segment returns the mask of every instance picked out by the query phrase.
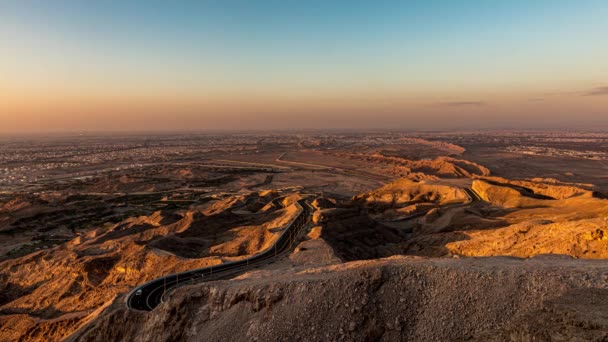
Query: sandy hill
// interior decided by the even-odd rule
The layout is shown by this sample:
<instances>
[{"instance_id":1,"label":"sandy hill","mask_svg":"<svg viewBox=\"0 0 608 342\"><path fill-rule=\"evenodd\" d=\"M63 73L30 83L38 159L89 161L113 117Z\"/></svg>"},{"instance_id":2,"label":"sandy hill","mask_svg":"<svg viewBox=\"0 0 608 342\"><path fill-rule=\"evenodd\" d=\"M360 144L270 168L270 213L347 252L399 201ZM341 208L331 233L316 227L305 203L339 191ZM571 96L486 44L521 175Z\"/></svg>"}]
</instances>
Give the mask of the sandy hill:
<instances>
[{"instance_id":1,"label":"sandy hill","mask_svg":"<svg viewBox=\"0 0 608 342\"><path fill-rule=\"evenodd\" d=\"M545 198L537 196L532 192L525 191L523 188L519 188L506 183L500 184L484 180L475 180L473 183L472 188L483 200L498 206L506 208L517 208L541 206L550 206L549 200L552 198Z\"/></svg>"},{"instance_id":2,"label":"sandy hill","mask_svg":"<svg viewBox=\"0 0 608 342\"><path fill-rule=\"evenodd\" d=\"M543 196L554 199L563 199L580 196L591 197L596 195L593 190L589 189L589 184L582 188L580 185L576 184L563 183L555 180L550 181L541 179L527 180L511 180L500 177L483 177L482 179L493 183L505 186L512 186L521 189L525 192Z\"/></svg>"},{"instance_id":3,"label":"sandy hill","mask_svg":"<svg viewBox=\"0 0 608 342\"><path fill-rule=\"evenodd\" d=\"M473 180L473 188L483 200L472 205L445 207L437 204L450 203L464 195L460 189L448 186L433 185L402 179L375 190L355 197L351 208L340 207L318 210L314 216L314 222L322 227L321 236L342 260L356 260L383 257L399 254L407 254L436 257L456 254L466 256L507 256L530 257L542 254L560 254L580 258L608 258L608 200L592 197L588 191L573 192L569 189L561 194L564 199L555 199L525 187L508 183L499 183L494 180ZM401 223L390 219L404 217L418 211L428 212L425 217ZM538 188L557 194L561 187L545 186L538 184Z\"/></svg>"},{"instance_id":4,"label":"sandy hill","mask_svg":"<svg viewBox=\"0 0 608 342\"><path fill-rule=\"evenodd\" d=\"M355 202L369 210L372 214L376 214L375 218L380 220L385 219L398 219L401 217L406 217L420 211L425 211L438 206L450 203L464 203L469 199L462 189L447 185L429 184L423 181L413 181L406 178L402 178L392 182L376 190L358 195L353 198Z\"/></svg>"},{"instance_id":5,"label":"sandy hill","mask_svg":"<svg viewBox=\"0 0 608 342\"><path fill-rule=\"evenodd\" d=\"M479 203L470 208L459 208L431 213L415 227L413 236L404 245L408 254L435 256L455 254L470 256L496 256L503 255L523 257L529 257L541 254L558 254L581 258L608 258L608 200L590 196L590 192L580 192L574 197L570 191L561 193L565 199L552 199L547 196L549 192L539 195L528 189L523 189L518 185L475 180L472 187L486 202ZM545 189L557 196L556 190L549 185Z\"/></svg>"},{"instance_id":6,"label":"sandy hill","mask_svg":"<svg viewBox=\"0 0 608 342\"><path fill-rule=\"evenodd\" d=\"M455 187L446 185L428 184L423 181L418 182L403 178L392 182L376 190L356 196L354 200L362 199L367 203L387 203L399 206L422 202L431 202L439 204L443 204L456 201L466 201L467 197L463 190Z\"/></svg>"},{"instance_id":7,"label":"sandy hill","mask_svg":"<svg viewBox=\"0 0 608 342\"><path fill-rule=\"evenodd\" d=\"M413 160L397 157L385 156L381 154L344 154L343 156L354 159L364 160L370 163L383 165L387 167L386 171L396 175L400 175L412 179L452 178L468 178L476 176L490 176L490 170L479 164L466 160L443 156L432 159L427 159Z\"/></svg>"}]
</instances>

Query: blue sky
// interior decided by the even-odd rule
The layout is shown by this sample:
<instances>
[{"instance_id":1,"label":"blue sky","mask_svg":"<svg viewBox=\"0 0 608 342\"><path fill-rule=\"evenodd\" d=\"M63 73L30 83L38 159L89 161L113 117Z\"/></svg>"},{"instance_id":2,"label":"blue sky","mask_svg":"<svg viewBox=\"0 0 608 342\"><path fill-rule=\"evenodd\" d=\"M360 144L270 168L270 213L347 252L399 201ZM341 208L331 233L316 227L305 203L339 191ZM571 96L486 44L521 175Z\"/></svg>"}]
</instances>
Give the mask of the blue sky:
<instances>
[{"instance_id":1,"label":"blue sky","mask_svg":"<svg viewBox=\"0 0 608 342\"><path fill-rule=\"evenodd\" d=\"M237 108L227 108L226 102L241 100L256 108L247 115L270 115L280 107L282 117L300 116L304 108L342 115L355 107L361 127L367 125L366 116L382 110L390 112L386 122L396 122L396 113L417 115L428 110L429 105L445 103L466 103L501 104L499 109L482 106L488 117L516 117L526 111L538 112L539 121L554 111L554 106L528 108L527 100L545 98L550 94L586 93L608 84L608 44L604 43L608 32L608 2L594 0L512 1L210 1L20 1L0 2L0 50L4 51L0 70L6 77L0 89L9 93L11 106L1 115L12 116L17 128L16 111L51 120L57 112L44 113L25 102L24 98L54 99L57 108L84 113L75 119L86 128L99 103L113 108L122 105L126 97L137 99L138 111L132 121L145 116L145 107L159 108L154 101L162 97L166 103L198 109L200 118L209 119L221 111L238 118ZM604 99L564 96L558 100L568 102L568 112L562 107L556 114L565 122L571 110L578 108L592 121L606 109ZM341 105L353 98L365 102L365 106ZM157 119L162 121L162 114L154 114ZM470 111L481 111L478 105Z\"/></svg>"}]
</instances>

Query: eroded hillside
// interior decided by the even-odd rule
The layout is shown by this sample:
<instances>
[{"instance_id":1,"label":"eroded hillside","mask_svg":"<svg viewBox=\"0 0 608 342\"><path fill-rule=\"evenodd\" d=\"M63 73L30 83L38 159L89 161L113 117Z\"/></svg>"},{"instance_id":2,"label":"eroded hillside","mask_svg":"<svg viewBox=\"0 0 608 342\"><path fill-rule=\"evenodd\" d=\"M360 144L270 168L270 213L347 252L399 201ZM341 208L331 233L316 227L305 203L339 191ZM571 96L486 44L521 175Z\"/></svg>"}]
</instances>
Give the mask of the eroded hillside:
<instances>
[{"instance_id":1,"label":"eroded hillside","mask_svg":"<svg viewBox=\"0 0 608 342\"><path fill-rule=\"evenodd\" d=\"M43 171L45 178L0 196L0 340L39 341L159 341L206 340L265 341L288 340L336 341L461 340L491 341L600 340L608 338L606 300L608 269L608 204L601 164L548 161L535 165L536 157L522 157L531 168L514 170L499 159L514 155L489 149L497 140L492 136L432 136L418 137L389 133L374 135L241 135L202 138L204 145L177 137L168 147L146 148L137 138L133 149L115 148L97 155L67 171ZM137 296L139 285L160 277L161 300L143 311L126 307L127 296ZM167 275L214 265L215 277L205 272L167 289ZM217 266L236 262L239 268L217 276ZM279 251L275 243L287 231L290 243ZM250 259L266 250L270 256L250 266ZM31 170L36 176L44 163L36 159ZM298 231L286 229L296 219L302 222ZM65 147L59 161L72 149ZM455 141L467 142L466 149Z\"/></svg>"},{"instance_id":2,"label":"eroded hillside","mask_svg":"<svg viewBox=\"0 0 608 342\"><path fill-rule=\"evenodd\" d=\"M118 294L124 293L134 286L154 278L184 270L203 267L253 255L271 246L289 220L295 216L295 210L288 199L285 203L260 212L234 213L236 207L242 210L256 203L273 201L273 196L261 196L254 194L247 196L238 196L215 202L199 210L173 211L158 211L151 215L130 218L111 226L93 230L57 247L2 262L0 266L5 271L0 279L0 334L11 339L38 340L50 333L55 334L49 337L53 339L68 335L100 307L112 302ZM13 328L17 321L19 329Z\"/></svg>"},{"instance_id":3,"label":"eroded hillside","mask_svg":"<svg viewBox=\"0 0 608 342\"><path fill-rule=\"evenodd\" d=\"M144 341L197 341L201 340L262 341L323 341L468 340L485 341L489 338L499 340L516 332L519 340L544 340L551 337L567 339L605 338L608 325L605 306L590 304L591 314L576 303L591 303L606 296L608 267L605 262L541 259L519 260L506 258L474 259L423 259L408 256L283 272L258 278L214 282L182 288L175 292L168 301L151 313L130 311L118 305L108 309L103 316L71 337L69 341L96 341L121 340ZM525 320L525 329L518 330L516 325ZM547 314L537 314L551 309L550 319L546 320ZM115 322L125 322L117 328Z\"/></svg>"}]
</instances>

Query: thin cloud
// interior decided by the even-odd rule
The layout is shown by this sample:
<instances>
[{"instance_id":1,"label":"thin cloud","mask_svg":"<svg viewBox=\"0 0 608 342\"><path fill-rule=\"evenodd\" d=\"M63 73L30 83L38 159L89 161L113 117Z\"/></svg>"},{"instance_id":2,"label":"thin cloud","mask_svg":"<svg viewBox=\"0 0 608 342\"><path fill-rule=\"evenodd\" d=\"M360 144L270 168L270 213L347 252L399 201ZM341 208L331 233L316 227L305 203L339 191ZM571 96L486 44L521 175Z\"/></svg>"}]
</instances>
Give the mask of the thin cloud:
<instances>
[{"instance_id":1,"label":"thin cloud","mask_svg":"<svg viewBox=\"0 0 608 342\"><path fill-rule=\"evenodd\" d=\"M592 90L585 93L584 92L584 96L608 96L608 86L602 86L604 87L599 87L592 89Z\"/></svg>"},{"instance_id":2,"label":"thin cloud","mask_svg":"<svg viewBox=\"0 0 608 342\"><path fill-rule=\"evenodd\" d=\"M452 101L448 102L443 102L436 104L440 106L451 107L475 107L484 106L485 104L484 102L480 101Z\"/></svg>"}]
</instances>

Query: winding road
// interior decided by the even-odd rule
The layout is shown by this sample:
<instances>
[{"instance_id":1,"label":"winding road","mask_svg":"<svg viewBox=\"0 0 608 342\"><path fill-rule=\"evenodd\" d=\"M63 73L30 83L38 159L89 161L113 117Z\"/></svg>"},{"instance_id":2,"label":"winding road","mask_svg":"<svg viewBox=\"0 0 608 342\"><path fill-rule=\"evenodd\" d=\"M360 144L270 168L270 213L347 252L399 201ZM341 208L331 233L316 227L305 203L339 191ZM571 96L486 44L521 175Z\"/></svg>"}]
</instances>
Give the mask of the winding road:
<instances>
[{"instance_id":1,"label":"winding road","mask_svg":"<svg viewBox=\"0 0 608 342\"><path fill-rule=\"evenodd\" d=\"M137 310L150 311L164 301L165 294L179 286L187 285L203 281L217 280L237 275L280 258L289 253L296 244L299 234L309 221L313 209L307 201L303 199L297 202L299 213L288 225L273 245L261 253L245 259L169 275L152 280L133 289L126 297L126 304L128 308ZM481 200L478 194L470 188L463 188L469 198L467 203L447 205L443 208L469 205ZM404 219L413 219L424 215L429 211L425 211L411 215Z\"/></svg>"},{"instance_id":2,"label":"winding road","mask_svg":"<svg viewBox=\"0 0 608 342\"><path fill-rule=\"evenodd\" d=\"M301 200L296 203L299 208L299 214L291 221L277 240L271 247L260 253L248 258L236 261L169 275L149 281L133 289L126 297L126 304L128 308L137 310L150 311L162 302L165 294L178 286L191 284L201 281L216 280L239 274L279 258L291 251L292 248L296 246L296 241L300 232L309 220L312 209L305 200Z\"/></svg>"}]
</instances>

